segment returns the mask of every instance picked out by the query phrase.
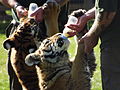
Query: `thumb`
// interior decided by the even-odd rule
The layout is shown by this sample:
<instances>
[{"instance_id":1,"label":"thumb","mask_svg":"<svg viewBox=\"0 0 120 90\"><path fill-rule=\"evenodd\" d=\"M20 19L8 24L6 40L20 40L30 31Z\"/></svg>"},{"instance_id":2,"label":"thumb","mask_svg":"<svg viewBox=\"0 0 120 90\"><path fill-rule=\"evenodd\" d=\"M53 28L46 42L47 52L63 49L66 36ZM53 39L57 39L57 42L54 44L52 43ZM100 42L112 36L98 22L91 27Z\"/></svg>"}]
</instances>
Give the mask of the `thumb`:
<instances>
[{"instance_id":1,"label":"thumb","mask_svg":"<svg viewBox=\"0 0 120 90\"><path fill-rule=\"evenodd\" d=\"M30 12L30 17L34 17L38 12L39 11L35 11L31 13Z\"/></svg>"}]
</instances>

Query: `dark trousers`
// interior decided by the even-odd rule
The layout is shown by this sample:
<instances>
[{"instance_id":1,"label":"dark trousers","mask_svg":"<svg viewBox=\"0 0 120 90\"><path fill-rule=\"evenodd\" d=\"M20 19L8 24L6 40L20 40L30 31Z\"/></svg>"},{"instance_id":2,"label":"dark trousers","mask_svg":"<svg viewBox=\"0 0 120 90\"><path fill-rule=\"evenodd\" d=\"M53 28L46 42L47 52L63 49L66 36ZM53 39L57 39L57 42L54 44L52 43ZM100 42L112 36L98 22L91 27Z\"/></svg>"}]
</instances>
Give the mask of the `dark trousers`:
<instances>
[{"instance_id":1,"label":"dark trousers","mask_svg":"<svg viewBox=\"0 0 120 90\"><path fill-rule=\"evenodd\" d=\"M120 48L105 48L101 50L101 68L102 80L102 84L103 90L120 90Z\"/></svg>"}]
</instances>

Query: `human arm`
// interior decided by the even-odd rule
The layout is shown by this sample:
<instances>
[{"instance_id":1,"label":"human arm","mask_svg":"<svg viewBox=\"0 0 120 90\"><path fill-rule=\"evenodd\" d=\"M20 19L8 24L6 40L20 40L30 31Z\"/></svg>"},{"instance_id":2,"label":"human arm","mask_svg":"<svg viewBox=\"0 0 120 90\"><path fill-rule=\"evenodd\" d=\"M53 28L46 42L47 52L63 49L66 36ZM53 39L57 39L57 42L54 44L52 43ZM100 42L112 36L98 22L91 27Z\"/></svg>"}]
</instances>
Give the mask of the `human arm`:
<instances>
[{"instance_id":1,"label":"human arm","mask_svg":"<svg viewBox=\"0 0 120 90\"><path fill-rule=\"evenodd\" d=\"M80 17L78 17L78 20L77 24L71 24L66 26L69 27L69 28L78 32L81 32L79 31L83 30L84 26L86 25L89 20L94 19L95 15L95 7L89 10L83 15ZM76 12L78 11L73 11Z\"/></svg>"},{"instance_id":2,"label":"human arm","mask_svg":"<svg viewBox=\"0 0 120 90\"><path fill-rule=\"evenodd\" d=\"M16 11L19 18L24 17L22 16L27 16L27 12L28 13L26 9L22 6L15 0L0 0L1 3L6 6L10 8L14 8Z\"/></svg>"},{"instance_id":3,"label":"human arm","mask_svg":"<svg viewBox=\"0 0 120 90\"><path fill-rule=\"evenodd\" d=\"M114 17L116 14L116 12L111 12L103 11L105 12L100 12L98 13L92 26L88 32L80 39L80 43L84 42L85 47L85 51L86 53L90 53L93 48L97 45L99 36L101 33L102 32L106 29L105 28L109 26L114 18Z\"/></svg>"},{"instance_id":4,"label":"human arm","mask_svg":"<svg viewBox=\"0 0 120 90\"><path fill-rule=\"evenodd\" d=\"M10 8L12 8L17 4L16 0L0 0L1 3L6 6Z\"/></svg>"},{"instance_id":5,"label":"human arm","mask_svg":"<svg viewBox=\"0 0 120 90\"><path fill-rule=\"evenodd\" d=\"M73 23L67 22L67 25L66 23L65 28L68 27L66 28L71 28L69 29L64 29L63 33L68 36L71 37L75 35L77 34L75 33L82 31L87 24L87 22L95 17L95 7L91 9L86 12L86 10L80 9L73 11L70 15L70 16L74 16L78 19L77 23ZM81 15L81 12L85 13Z\"/></svg>"}]
</instances>

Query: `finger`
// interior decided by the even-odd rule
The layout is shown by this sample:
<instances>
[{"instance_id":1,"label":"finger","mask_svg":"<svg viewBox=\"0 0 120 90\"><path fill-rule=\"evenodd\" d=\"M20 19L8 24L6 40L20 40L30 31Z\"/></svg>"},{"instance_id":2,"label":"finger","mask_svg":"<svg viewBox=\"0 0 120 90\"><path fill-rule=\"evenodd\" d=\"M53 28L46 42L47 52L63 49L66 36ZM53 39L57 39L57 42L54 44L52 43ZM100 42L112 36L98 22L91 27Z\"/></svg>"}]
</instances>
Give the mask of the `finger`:
<instances>
[{"instance_id":1,"label":"finger","mask_svg":"<svg viewBox=\"0 0 120 90\"><path fill-rule=\"evenodd\" d=\"M73 30L78 31L79 31L79 25L71 24L70 25L66 25L67 27Z\"/></svg>"},{"instance_id":2,"label":"finger","mask_svg":"<svg viewBox=\"0 0 120 90\"><path fill-rule=\"evenodd\" d=\"M29 17L34 17L38 12L39 11L35 11L29 15L31 16Z\"/></svg>"},{"instance_id":3,"label":"finger","mask_svg":"<svg viewBox=\"0 0 120 90\"><path fill-rule=\"evenodd\" d=\"M77 32L78 32L82 31L79 26L74 25L76 26L72 25L69 25L71 26L66 26L69 28Z\"/></svg>"},{"instance_id":4,"label":"finger","mask_svg":"<svg viewBox=\"0 0 120 90\"><path fill-rule=\"evenodd\" d=\"M35 20L39 22L43 20L43 11L42 7L39 7L39 8L34 11L34 12L30 14L30 17L34 17Z\"/></svg>"},{"instance_id":5,"label":"finger","mask_svg":"<svg viewBox=\"0 0 120 90\"><path fill-rule=\"evenodd\" d=\"M66 26L74 27L78 27L76 28L80 27L76 24L66 24Z\"/></svg>"},{"instance_id":6,"label":"finger","mask_svg":"<svg viewBox=\"0 0 120 90\"><path fill-rule=\"evenodd\" d=\"M39 22L41 22L43 19L43 14L42 13L38 13L35 17L35 20Z\"/></svg>"},{"instance_id":7,"label":"finger","mask_svg":"<svg viewBox=\"0 0 120 90\"><path fill-rule=\"evenodd\" d=\"M76 30L74 26L66 26L69 28L73 30Z\"/></svg>"},{"instance_id":8,"label":"finger","mask_svg":"<svg viewBox=\"0 0 120 90\"><path fill-rule=\"evenodd\" d=\"M70 37L74 36L75 34L76 36L76 32L67 32L67 33L69 36Z\"/></svg>"}]
</instances>

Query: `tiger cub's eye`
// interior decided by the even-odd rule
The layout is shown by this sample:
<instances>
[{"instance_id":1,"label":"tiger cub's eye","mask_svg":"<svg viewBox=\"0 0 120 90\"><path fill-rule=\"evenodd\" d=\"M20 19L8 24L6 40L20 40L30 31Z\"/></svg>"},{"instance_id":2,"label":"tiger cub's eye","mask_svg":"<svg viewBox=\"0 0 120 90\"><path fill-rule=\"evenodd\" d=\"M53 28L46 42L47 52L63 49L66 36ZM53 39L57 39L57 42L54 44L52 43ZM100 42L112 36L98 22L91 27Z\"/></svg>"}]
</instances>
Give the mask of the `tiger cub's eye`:
<instances>
[{"instance_id":1,"label":"tiger cub's eye","mask_svg":"<svg viewBox=\"0 0 120 90\"><path fill-rule=\"evenodd\" d=\"M64 43L63 39L61 38L60 37L57 41L59 47L62 47Z\"/></svg>"}]
</instances>

